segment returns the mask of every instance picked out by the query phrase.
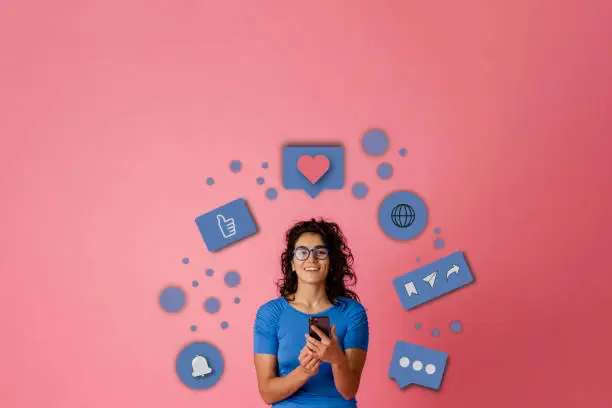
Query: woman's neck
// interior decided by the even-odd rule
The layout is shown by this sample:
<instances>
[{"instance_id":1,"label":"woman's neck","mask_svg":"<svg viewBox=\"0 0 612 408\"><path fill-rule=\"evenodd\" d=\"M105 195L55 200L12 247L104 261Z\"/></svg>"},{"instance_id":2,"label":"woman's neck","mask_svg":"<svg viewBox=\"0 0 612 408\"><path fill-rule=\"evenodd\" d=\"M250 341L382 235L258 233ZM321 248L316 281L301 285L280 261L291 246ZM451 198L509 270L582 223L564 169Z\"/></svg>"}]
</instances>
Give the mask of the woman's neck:
<instances>
[{"instance_id":1,"label":"woman's neck","mask_svg":"<svg viewBox=\"0 0 612 408\"><path fill-rule=\"evenodd\" d=\"M324 285L299 285L291 301L309 309L323 309L329 306L331 303L328 299Z\"/></svg>"}]
</instances>

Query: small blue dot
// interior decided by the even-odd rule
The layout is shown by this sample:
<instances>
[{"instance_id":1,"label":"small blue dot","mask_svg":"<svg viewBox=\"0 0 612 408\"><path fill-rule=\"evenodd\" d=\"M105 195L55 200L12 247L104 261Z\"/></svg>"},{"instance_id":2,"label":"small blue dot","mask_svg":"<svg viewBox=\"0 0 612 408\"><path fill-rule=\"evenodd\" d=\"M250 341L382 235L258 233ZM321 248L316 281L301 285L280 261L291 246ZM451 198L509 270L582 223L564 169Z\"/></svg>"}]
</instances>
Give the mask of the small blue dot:
<instances>
[{"instance_id":1,"label":"small blue dot","mask_svg":"<svg viewBox=\"0 0 612 408\"><path fill-rule=\"evenodd\" d=\"M160 299L160 304L165 311L171 313L175 313L179 311L184 307L185 303L185 295L181 288L175 287L168 287L161 292Z\"/></svg>"},{"instance_id":2,"label":"small blue dot","mask_svg":"<svg viewBox=\"0 0 612 408\"><path fill-rule=\"evenodd\" d=\"M234 299L234 303L239 304L241 300L239 297L235 297Z\"/></svg>"},{"instance_id":3,"label":"small blue dot","mask_svg":"<svg viewBox=\"0 0 612 408\"><path fill-rule=\"evenodd\" d=\"M374 130L367 131L362 140L362 145L365 151L369 154L374 156L378 156L384 154L388 147L388 139L386 135L382 130L374 129Z\"/></svg>"},{"instance_id":4,"label":"small blue dot","mask_svg":"<svg viewBox=\"0 0 612 408\"><path fill-rule=\"evenodd\" d=\"M188 260L190 259L186 257L182 259L182 263L184 264L188 264L190 260Z\"/></svg>"},{"instance_id":5,"label":"small blue dot","mask_svg":"<svg viewBox=\"0 0 612 408\"><path fill-rule=\"evenodd\" d=\"M197 287L199 284L200 283L196 280L195 279L192 283L193 288L194 287Z\"/></svg>"},{"instance_id":6,"label":"small blue dot","mask_svg":"<svg viewBox=\"0 0 612 408\"><path fill-rule=\"evenodd\" d=\"M262 164L262 168L267 169L269 165L268 166L268 162L263 162Z\"/></svg>"},{"instance_id":7,"label":"small blue dot","mask_svg":"<svg viewBox=\"0 0 612 408\"><path fill-rule=\"evenodd\" d=\"M265 181L263 177L258 177L256 181L258 182L256 183L260 185L264 184L264 180Z\"/></svg>"},{"instance_id":8,"label":"small blue dot","mask_svg":"<svg viewBox=\"0 0 612 408\"><path fill-rule=\"evenodd\" d=\"M265 194L268 199L273 200L277 197L278 193L276 189L274 188L268 188Z\"/></svg>"},{"instance_id":9,"label":"small blue dot","mask_svg":"<svg viewBox=\"0 0 612 408\"><path fill-rule=\"evenodd\" d=\"M214 270L209 268L207 268L205 274L206 272L206 275L210 277L213 276L214 272Z\"/></svg>"},{"instance_id":10,"label":"small blue dot","mask_svg":"<svg viewBox=\"0 0 612 408\"><path fill-rule=\"evenodd\" d=\"M437 329L433 329L432 332L432 336L437 337L440 335L440 331Z\"/></svg>"},{"instance_id":11,"label":"small blue dot","mask_svg":"<svg viewBox=\"0 0 612 408\"><path fill-rule=\"evenodd\" d=\"M408 151L404 148L402 148L399 150L399 154L403 157L406 156L407 152Z\"/></svg>"},{"instance_id":12,"label":"small blue dot","mask_svg":"<svg viewBox=\"0 0 612 408\"><path fill-rule=\"evenodd\" d=\"M230 164L230 168L232 172L236 173L240 172L240 171L242 167L242 163L238 160L233 160Z\"/></svg>"},{"instance_id":13,"label":"small blue dot","mask_svg":"<svg viewBox=\"0 0 612 408\"><path fill-rule=\"evenodd\" d=\"M190 328L192 332L197 330L197 326L196 325L192 325Z\"/></svg>"},{"instance_id":14,"label":"small blue dot","mask_svg":"<svg viewBox=\"0 0 612 408\"><path fill-rule=\"evenodd\" d=\"M444 247L444 241L442 239L438 238L434 241L434 246L439 249Z\"/></svg>"},{"instance_id":15,"label":"small blue dot","mask_svg":"<svg viewBox=\"0 0 612 408\"><path fill-rule=\"evenodd\" d=\"M224 329L228 328L229 325L227 321L223 321L221 324L221 328Z\"/></svg>"},{"instance_id":16,"label":"small blue dot","mask_svg":"<svg viewBox=\"0 0 612 408\"><path fill-rule=\"evenodd\" d=\"M420 262L420 258L418 256L416 259L417 262Z\"/></svg>"},{"instance_id":17,"label":"small blue dot","mask_svg":"<svg viewBox=\"0 0 612 408\"><path fill-rule=\"evenodd\" d=\"M208 177L206 181L207 185L209 185L209 186L214 184L214 179L212 177Z\"/></svg>"},{"instance_id":18,"label":"small blue dot","mask_svg":"<svg viewBox=\"0 0 612 408\"><path fill-rule=\"evenodd\" d=\"M378 176L382 179L387 180L391 178L393 174L393 170L392 166L388 163L383 163L378 166L377 171Z\"/></svg>"},{"instance_id":19,"label":"small blue dot","mask_svg":"<svg viewBox=\"0 0 612 408\"><path fill-rule=\"evenodd\" d=\"M233 287L237 286L240 282L240 275L235 271L231 271L226 273L224 280L227 286L232 287Z\"/></svg>"},{"instance_id":20,"label":"small blue dot","mask_svg":"<svg viewBox=\"0 0 612 408\"><path fill-rule=\"evenodd\" d=\"M212 314L218 312L220 308L220 302L217 298L213 297L208 297L210 298L207 298L204 304L204 307L207 312Z\"/></svg>"},{"instance_id":21,"label":"small blue dot","mask_svg":"<svg viewBox=\"0 0 612 408\"><path fill-rule=\"evenodd\" d=\"M416 323L415 326L416 329L421 329L422 325L420 323Z\"/></svg>"},{"instance_id":22,"label":"small blue dot","mask_svg":"<svg viewBox=\"0 0 612 408\"><path fill-rule=\"evenodd\" d=\"M459 321L453 321L452 323L451 321L450 327L451 331L455 332L453 333L458 333L462 332L462 323Z\"/></svg>"},{"instance_id":23,"label":"small blue dot","mask_svg":"<svg viewBox=\"0 0 612 408\"><path fill-rule=\"evenodd\" d=\"M434 229L434 233L437 234L439 234L441 230L439 229L441 228L437 227Z\"/></svg>"},{"instance_id":24,"label":"small blue dot","mask_svg":"<svg viewBox=\"0 0 612 408\"><path fill-rule=\"evenodd\" d=\"M356 183L353 185L352 192L354 196L354 197L360 199L366 197L366 196L368 192L368 188L366 184L364 183Z\"/></svg>"}]
</instances>

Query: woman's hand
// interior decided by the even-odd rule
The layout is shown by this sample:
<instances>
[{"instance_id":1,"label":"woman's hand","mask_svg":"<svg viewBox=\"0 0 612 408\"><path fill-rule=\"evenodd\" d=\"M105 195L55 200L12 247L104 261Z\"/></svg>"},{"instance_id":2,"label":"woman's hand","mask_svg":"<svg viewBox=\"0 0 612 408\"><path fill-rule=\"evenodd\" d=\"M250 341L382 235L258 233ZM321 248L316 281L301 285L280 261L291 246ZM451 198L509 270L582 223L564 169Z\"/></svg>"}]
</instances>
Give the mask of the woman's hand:
<instances>
[{"instance_id":1,"label":"woman's hand","mask_svg":"<svg viewBox=\"0 0 612 408\"><path fill-rule=\"evenodd\" d=\"M311 326L313 330L318 334L322 341L319 341L307 334L305 335L307 339L306 347L320 360L333 364L337 364L346 360L346 356L340 347L335 330L335 325L332 325L331 330L331 338L326 336L317 326Z\"/></svg>"},{"instance_id":2,"label":"woman's hand","mask_svg":"<svg viewBox=\"0 0 612 408\"><path fill-rule=\"evenodd\" d=\"M305 346L301 351L298 358L300 365L306 374L310 377L314 376L318 371L319 365L320 367L321 360L318 358Z\"/></svg>"}]
</instances>

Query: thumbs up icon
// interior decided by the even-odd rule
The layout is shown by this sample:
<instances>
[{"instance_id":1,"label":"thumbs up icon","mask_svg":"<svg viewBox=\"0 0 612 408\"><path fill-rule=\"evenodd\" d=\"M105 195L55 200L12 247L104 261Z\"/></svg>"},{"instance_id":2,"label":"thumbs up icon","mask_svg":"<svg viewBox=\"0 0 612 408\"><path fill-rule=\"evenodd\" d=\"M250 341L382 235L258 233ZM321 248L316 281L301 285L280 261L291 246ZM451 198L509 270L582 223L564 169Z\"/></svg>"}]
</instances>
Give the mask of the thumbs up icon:
<instances>
[{"instance_id":1,"label":"thumbs up icon","mask_svg":"<svg viewBox=\"0 0 612 408\"><path fill-rule=\"evenodd\" d=\"M236 234L236 227L234 218L226 218L221 214L217 215L218 226L224 238L230 238Z\"/></svg>"}]
</instances>

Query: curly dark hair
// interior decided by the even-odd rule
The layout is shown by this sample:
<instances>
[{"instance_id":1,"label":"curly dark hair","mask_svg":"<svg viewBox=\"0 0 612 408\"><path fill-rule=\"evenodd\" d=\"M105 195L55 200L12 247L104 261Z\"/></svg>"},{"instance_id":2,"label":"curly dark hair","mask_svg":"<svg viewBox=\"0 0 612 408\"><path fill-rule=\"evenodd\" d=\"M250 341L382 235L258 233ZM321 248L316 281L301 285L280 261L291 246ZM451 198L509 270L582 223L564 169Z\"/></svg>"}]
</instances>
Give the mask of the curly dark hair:
<instances>
[{"instance_id":1,"label":"curly dark hair","mask_svg":"<svg viewBox=\"0 0 612 408\"><path fill-rule=\"evenodd\" d=\"M342 295L359 301L358 295L346 287L356 285L357 279L352 267L354 259L352 253L340 228L336 223L327 221L322 218L318 220L311 218L310 220L300 221L293 225L285 234L286 248L281 256L282 277L276 283L281 296L286 298L297 291L298 280L297 274L292 271L291 263L296 242L303 233L315 233L320 235L329 252L330 267L326 280L326 293L329 300L333 303Z\"/></svg>"}]
</instances>

